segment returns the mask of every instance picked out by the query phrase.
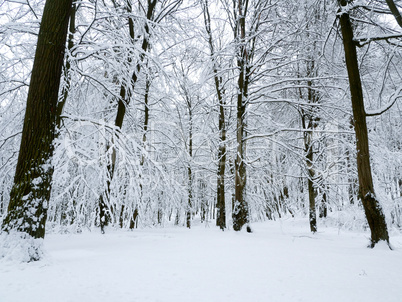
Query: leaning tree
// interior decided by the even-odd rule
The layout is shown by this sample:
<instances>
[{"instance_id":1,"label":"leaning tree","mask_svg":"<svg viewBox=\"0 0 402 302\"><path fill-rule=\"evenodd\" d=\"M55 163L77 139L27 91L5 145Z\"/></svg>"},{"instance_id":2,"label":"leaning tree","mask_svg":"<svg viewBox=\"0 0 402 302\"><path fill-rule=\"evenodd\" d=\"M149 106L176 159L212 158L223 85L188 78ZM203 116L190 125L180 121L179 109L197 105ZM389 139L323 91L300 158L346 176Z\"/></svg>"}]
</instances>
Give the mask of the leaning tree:
<instances>
[{"instance_id":1,"label":"leaning tree","mask_svg":"<svg viewBox=\"0 0 402 302\"><path fill-rule=\"evenodd\" d=\"M378 13L382 13L387 12L382 8L378 8L364 5L364 3L355 4L349 0L337 0L340 7L338 15L343 39L343 43L345 55L345 59L349 82L353 113L353 121L355 129L356 138L357 160L357 166L359 185L359 193L371 233L371 247L373 247L380 241L385 241L389 244L389 237L385 217L378 199L374 191L373 178L370 163L368 133L366 120L366 116L376 115L382 113L390 107L388 106L383 110L370 114L365 110L361 77L361 73L357 53L357 46L361 47L372 41L386 40L400 38L402 35L398 34L385 32L376 32L375 27L371 32L371 36L359 37L355 37L354 33L354 29L357 25L351 16L353 16L354 10L357 9ZM390 11L394 15L397 22L401 20L399 12L396 8L393 1L387 1ZM371 21L366 24L376 25ZM391 107L395 99L390 105Z\"/></svg>"}]
</instances>

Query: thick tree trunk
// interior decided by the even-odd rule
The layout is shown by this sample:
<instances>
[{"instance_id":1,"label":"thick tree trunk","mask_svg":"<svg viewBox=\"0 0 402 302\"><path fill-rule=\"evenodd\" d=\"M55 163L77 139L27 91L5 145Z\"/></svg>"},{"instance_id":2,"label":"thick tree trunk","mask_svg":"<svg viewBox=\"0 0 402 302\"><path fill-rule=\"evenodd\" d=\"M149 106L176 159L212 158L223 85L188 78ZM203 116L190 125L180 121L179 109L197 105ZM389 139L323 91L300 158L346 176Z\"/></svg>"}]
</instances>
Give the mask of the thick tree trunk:
<instances>
[{"instance_id":1,"label":"thick tree trunk","mask_svg":"<svg viewBox=\"0 0 402 302\"><path fill-rule=\"evenodd\" d=\"M368 136L362 89L356 49L353 39L353 31L348 11L343 11L340 16L340 22L343 40L345 55L346 65L348 73L351 96L356 138L357 160L357 165L359 185L359 194L361 198L365 213L371 232L371 248L377 243L382 240L389 243L389 237L384 214L374 192L370 163L369 152ZM341 8L345 8L349 1L345 0L338 0Z\"/></svg>"},{"instance_id":2,"label":"thick tree trunk","mask_svg":"<svg viewBox=\"0 0 402 302\"><path fill-rule=\"evenodd\" d=\"M10 201L7 214L2 227L7 232L14 230L25 233L34 238L43 238L45 234L45 226L50 195L53 170L51 163L53 152L53 141L55 134L58 95L64 57L68 23L71 10L72 0L47 0L45 6L42 18L28 96L20 149L13 187L10 194Z\"/></svg>"}]
</instances>

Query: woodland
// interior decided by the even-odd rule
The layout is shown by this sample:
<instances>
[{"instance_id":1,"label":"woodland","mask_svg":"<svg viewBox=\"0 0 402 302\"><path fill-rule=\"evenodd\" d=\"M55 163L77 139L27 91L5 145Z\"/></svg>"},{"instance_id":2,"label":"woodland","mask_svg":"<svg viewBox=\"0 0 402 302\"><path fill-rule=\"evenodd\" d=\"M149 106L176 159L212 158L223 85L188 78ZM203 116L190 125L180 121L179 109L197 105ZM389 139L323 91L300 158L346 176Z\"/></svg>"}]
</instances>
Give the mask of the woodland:
<instances>
[{"instance_id":1,"label":"woodland","mask_svg":"<svg viewBox=\"0 0 402 302\"><path fill-rule=\"evenodd\" d=\"M13 236L11 240L28 240L28 261L39 260L42 256L39 244L46 232L77 233L89 230L107 233L111 228L136 229L176 226L188 228L200 223L215 225L217 229L252 232L254 222L294 217L305 219L312 233L319 231L317 221L326 221L340 229L370 231L370 247L381 241L389 242L389 230L402 229L402 1L382 0L93 0L0 0L0 221L3 235Z\"/></svg>"}]
</instances>

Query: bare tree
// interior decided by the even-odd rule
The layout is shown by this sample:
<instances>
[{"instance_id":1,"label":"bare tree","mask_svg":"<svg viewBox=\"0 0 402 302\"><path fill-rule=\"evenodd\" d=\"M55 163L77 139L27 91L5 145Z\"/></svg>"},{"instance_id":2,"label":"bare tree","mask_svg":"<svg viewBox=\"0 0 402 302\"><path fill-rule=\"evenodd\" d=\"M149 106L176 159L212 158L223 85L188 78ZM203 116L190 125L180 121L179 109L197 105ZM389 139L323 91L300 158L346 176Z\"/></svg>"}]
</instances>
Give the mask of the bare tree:
<instances>
[{"instance_id":1,"label":"bare tree","mask_svg":"<svg viewBox=\"0 0 402 302\"><path fill-rule=\"evenodd\" d=\"M210 54L210 59L212 63L213 74L213 78L215 86L216 96L218 101L219 111L218 129L219 133L218 156L217 182L216 207L217 208L216 223L222 230L226 228L226 213L225 190L225 179L226 157L227 150L226 145L226 132L225 109L226 102L225 101L225 92L223 78L219 71L220 67L218 62L217 53L215 49L213 33L211 27L211 18L209 8L208 0L205 0L202 5L204 20L205 30L207 34L207 38Z\"/></svg>"},{"instance_id":2,"label":"bare tree","mask_svg":"<svg viewBox=\"0 0 402 302\"><path fill-rule=\"evenodd\" d=\"M389 244L389 237L385 217L379 202L374 191L370 160L367 125L366 122L366 114L364 106L363 94L355 42L354 37L352 24L347 6L351 2L347 0L337 0L341 8L339 15L341 29L342 33L345 56L347 70L348 74L351 97L356 138L357 160L357 165L359 184L359 192L363 205L365 213L371 232L371 247L373 247L380 241L385 241Z\"/></svg>"}]
</instances>

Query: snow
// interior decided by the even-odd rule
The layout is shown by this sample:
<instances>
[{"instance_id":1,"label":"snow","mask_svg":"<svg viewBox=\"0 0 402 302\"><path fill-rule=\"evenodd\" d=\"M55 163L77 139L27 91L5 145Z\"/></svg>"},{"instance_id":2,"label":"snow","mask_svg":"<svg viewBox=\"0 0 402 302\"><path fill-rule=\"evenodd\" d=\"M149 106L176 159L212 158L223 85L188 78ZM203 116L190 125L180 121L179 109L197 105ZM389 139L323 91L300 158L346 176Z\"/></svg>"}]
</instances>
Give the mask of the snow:
<instances>
[{"instance_id":1,"label":"snow","mask_svg":"<svg viewBox=\"0 0 402 302\"><path fill-rule=\"evenodd\" d=\"M8 234L4 232L0 236L0 260L1 258L5 264L6 261L13 262L28 262L32 259L40 259L43 255L43 239L35 239L29 236L28 237L26 233L22 233L17 231L12 231ZM2 295L0 294L0 302L2 302ZM26 223L25 227L27 228L30 226ZM0 292L1 294L1 284L0 286ZM1 268L0 273L1 275Z\"/></svg>"},{"instance_id":2,"label":"snow","mask_svg":"<svg viewBox=\"0 0 402 302\"><path fill-rule=\"evenodd\" d=\"M308 232L308 221L285 219L284 220L252 224L253 233L228 231L222 232L212 225L197 225L190 230L176 227L145 229L131 231L108 229L104 236L96 230L79 234L48 234L44 241L46 254L43 261L22 264L4 259L0 260L0 302L39 301L56 301L60 302L75 301L86 302L121 301L184 301L271 301L371 301L402 302L402 291L400 286L402 279L402 236L394 233L391 238L392 252L384 242L373 249L366 248L369 242L367 233L346 232L333 228L320 226L318 233L314 235Z\"/></svg>"}]
</instances>

